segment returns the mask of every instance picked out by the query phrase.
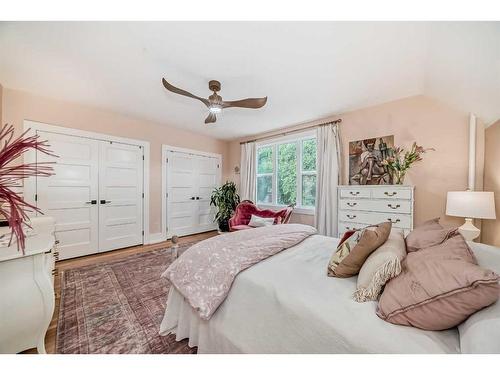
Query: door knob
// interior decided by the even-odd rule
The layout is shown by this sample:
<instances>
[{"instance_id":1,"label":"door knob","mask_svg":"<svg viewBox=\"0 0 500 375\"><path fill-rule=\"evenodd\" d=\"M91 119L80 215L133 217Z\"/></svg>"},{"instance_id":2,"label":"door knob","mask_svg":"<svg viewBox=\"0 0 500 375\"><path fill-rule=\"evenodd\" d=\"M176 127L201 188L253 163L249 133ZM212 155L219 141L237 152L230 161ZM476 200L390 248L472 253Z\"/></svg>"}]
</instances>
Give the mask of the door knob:
<instances>
[{"instance_id":1,"label":"door knob","mask_svg":"<svg viewBox=\"0 0 500 375\"><path fill-rule=\"evenodd\" d=\"M87 204L93 204L93 205L97 204L97 200L93 200L85 202Z\"/></svg>"}]
</instances>

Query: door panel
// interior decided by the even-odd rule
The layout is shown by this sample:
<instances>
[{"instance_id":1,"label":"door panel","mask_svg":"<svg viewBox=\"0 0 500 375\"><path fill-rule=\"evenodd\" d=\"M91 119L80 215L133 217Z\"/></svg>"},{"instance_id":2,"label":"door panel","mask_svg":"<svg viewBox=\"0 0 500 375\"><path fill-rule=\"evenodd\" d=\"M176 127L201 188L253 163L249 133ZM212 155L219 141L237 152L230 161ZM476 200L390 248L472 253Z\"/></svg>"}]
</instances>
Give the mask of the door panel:
<instances>
[{"instance_id":1,"label":"door panel","mask_svg":"<svg viewBox=\"0 0 500 375\"><path fill-rule=\"evenodd\" d=\"M47 139L54 153L60 157L56 158L41 153L37 153L37 162L55 162L54 168L55 176L37 178L37 205L45 215L54 217L56 221L55 230L56 237L59 241L59 259L65 259L94 253L98 252L98 206L86 202L98 199L98 143L94 140L84 138L38 131L42 139Z\"/></svg>"},{"instance_id":2,"label":"door panel","mask_svg":"<svg viewBox=\"0 0 500 375\"><path fill-rule=\"evenodd\" d=\"M168 152L168 166L167 181L168 187L167 210L168 233L179 235L184 235L192 233L195 229L195 225L194 217L196 201L195 202L196 191L196 175L195 171L196 165L192 155L186 153L172 152Z\"/></svg>"},{"instance_id":3,"label":"door panel","mask_svg":"<svg viewBox=\"0 0 500 375\"><path fill-rule=\"evenodd\" d=\"M100 141L99 153L100 157L99 172L99 252L143 244L143 149L138 146Z\"/></svg>"},{"instance_id":4,"label":"door panel","mask_svg":"<svg viewBox=\"0 0 500 375\"><path fill-rule=\"evenodd\" d=\"M168 151L167 174L167 184L168 188L167 207L167 220L168 228L167 235L186 235L216 229L216 225L213 221L215 211L214 207L210 207L210 199L212 191L218 184L220 178L218 160L217 158L201 156L188 153Z\"/></svg>"},{"instance_id":5,"label":"door panel","mask_svg":"<svg viewBox=\"0 0 500 375\"><path fill-rule=\"evenodd\" d=\"M210 206L210 200L213 190L217 187L219 178L219 167L217 158L201 156L203 157L198 157L198 190L197 197L199 197L197 211L197 219L199 231L206 231L216 229L217 227L216 223L214 223L214 218L216 210L214 206Z\"/></svg>"}]
</instances>

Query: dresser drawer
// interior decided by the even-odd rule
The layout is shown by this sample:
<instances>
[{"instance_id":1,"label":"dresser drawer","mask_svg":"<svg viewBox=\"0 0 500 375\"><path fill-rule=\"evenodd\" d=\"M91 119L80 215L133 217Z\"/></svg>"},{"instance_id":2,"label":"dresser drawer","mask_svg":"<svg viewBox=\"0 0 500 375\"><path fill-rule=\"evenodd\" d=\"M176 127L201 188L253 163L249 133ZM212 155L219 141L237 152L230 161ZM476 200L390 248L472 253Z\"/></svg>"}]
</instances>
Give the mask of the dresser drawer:
<instances>
[{"instance_id":1,"label":"dresser drawer","mask_svg":"<svg viewBox=\"0 0 500 375\"><path fill-rule=\"evenodd\" d=\"M390 187L386 189L374 189L372 192L372 198L377 199L395 199L412 200L412 190L408 189Z\"/></svg>"},{"instance_id":2,"label":"dresser drawer","mask_svg":"<svg viewBox=\"0 0 500 375\"><path fill-rule=\"evenodd\" d=\"M340 210L352 210L371 211L382 212L401 213L405 213L409 214L412 210L412 202L403 200L365 200L347 199L345 200L340 200Z\"/></svg>"},{"instance_id":3,"label":"dresser drawer","mask_svg":"<svg viewBox=\"0 0 500 375\"><path fill-rule=\"evenodd\" d=\"M347 223L341 222L340 221L338 230L339 232L339 238L342 237L345 232L351 230L359 230L364 228L368 226L368 225L360 223Z\"/></svg>"},{"instance_id":4,"label":"dresser drawer","mask_svg":"<svg viewBox=\"0 0 500 375\"><path fill-rule=\"evenodd\" d=\"M340 191L340 197L343 198L370 198L371 194L370 189L362 188L351 188L347 189L343 188Z\"/></svg>"},{"instance_id":5,"label":"dresser drawer","mask_svg":"<svg viewBox=\"0 0 500 375\"><path fill-rule=\"evenodd\" d=\"M407 214L382 213L376 212L352 211L344 211L340 210L339 213L339 220L343 222L352 223L376 224L388 221L392 222L393 227L404 229L410 229L412 225L411 222L411 216Z\"/></svg>"}]
</instances>

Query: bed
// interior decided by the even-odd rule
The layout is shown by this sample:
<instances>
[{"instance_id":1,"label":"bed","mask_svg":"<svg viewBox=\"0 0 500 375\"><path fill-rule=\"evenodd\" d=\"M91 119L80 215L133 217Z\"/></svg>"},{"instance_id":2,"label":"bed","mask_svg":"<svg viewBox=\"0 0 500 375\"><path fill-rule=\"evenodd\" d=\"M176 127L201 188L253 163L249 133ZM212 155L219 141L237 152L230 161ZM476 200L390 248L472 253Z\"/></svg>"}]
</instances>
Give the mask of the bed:
<instances>
[{"instance_id":1,"label":"bed","mask_svg":"<svg viewBox=\"0 0 500 375\"><path fill-rule=\"evenodd\" d=\"M299 244L270 257L242 272L237 276L227 298L209 320L202 320L173 286L170 291L165 315L160 328L160 335L175 333L177 341L188 337L190 346L198 346L198 353L461 353L459 332L456 328L443 331L426 331L411 327L393 325L378 318L375 313L376 302L357 303L351 298L356 286L356 278L342 279L326 277L326 266L339 240L315 234ZM474 244L473 248L480 264L486 262L495 272L500 272L500 249Z\"/></svg>"}]
</instances>

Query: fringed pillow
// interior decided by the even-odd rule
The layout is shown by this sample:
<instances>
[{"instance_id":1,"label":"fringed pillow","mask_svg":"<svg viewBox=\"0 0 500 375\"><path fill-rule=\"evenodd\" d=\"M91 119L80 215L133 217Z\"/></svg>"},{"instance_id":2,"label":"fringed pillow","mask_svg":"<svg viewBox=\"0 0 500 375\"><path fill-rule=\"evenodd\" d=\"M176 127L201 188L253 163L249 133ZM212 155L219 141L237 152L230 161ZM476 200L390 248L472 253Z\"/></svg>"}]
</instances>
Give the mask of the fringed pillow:
<instances>
[{"instance_id":1,"label":"fringed pillow","mask_svg":"<svg viewBox=\"0 0 500 375\"><path fill-rule=\"evenodd\" d=\"M386 241L390 233L392 224L389 222L379 224L367 227L353 234L337 248L328 265L328 276L335 277L346 278L354 276L358 274L363 264L370 254L374 251Z\"/></svg>"},{"instance_id":2,"label":"fringed pillow","mask_svg":"<svg viewBox=\"0 0 500 375\"><path fill-rule=\"evenodd\" d=\"M382 245L369 256L361 268L357 281L357 289L354 295L354 299L358 302L373 301L377 300L385 284L392 278L401 273L401 263L406 256L406 249L403 230L399 229L392 229L386 242Z\"/></svg>"}]
</instances>

